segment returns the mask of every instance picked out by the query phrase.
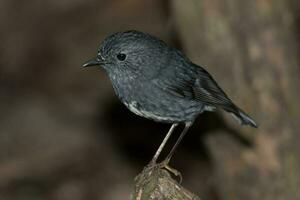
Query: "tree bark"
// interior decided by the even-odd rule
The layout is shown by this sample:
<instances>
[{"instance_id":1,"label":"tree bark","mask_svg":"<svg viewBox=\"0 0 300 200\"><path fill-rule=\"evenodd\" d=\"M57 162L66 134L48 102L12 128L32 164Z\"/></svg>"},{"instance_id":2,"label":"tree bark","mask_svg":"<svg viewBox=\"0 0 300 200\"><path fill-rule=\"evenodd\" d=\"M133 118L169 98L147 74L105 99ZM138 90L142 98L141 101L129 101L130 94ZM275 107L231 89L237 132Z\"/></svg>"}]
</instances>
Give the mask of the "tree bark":
<instances>
[{"instance_id":1,"label":"tree bark","mask_svg":"<svg viewBox=\"0 0 300 200\"><path fill-rule=\"evenodd\" d=\"M201 200L196 195L182 187L178 182L174 180L166 170L158 168L152 168L146 167L135 179L135 188L131 196L131 200Z\"/></svg>"},{"instance_id":2,"label":"tree bark","mask_svg":"<svg viewBox=\"0 0 300 200\"><path fill-rule=\"evenodd\" d=\"M254 129L238 126L235 121L224 116L226 121L233 130L253 141L253 145L249 147L241 144L229 135L223 133L211 135L207 138L207 145L210 151L214 163L219 195L222 199L234 200L235 199L252 200L300 199L300 154L300 136L299 131L300 108L299 99L300 95L299 64L295 35L294 16L288 1L278 0L260 0L250 1L228 0L172 0L172 7L173 13L176 20L176 25L184 50L194 62L201 65L209 71L234 102L251 115L260 125L258 129Z\"/></svg>"}]
</instances>

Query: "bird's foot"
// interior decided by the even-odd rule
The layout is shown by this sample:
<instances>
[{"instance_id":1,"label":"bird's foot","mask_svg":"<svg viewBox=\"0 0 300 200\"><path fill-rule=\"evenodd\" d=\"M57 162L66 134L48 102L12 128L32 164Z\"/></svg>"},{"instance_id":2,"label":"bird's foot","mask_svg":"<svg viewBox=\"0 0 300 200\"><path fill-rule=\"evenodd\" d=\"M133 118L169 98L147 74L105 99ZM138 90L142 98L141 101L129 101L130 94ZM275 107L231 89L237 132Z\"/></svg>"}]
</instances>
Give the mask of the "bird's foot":
<instances>
[{"instance_id":1,"label":"bird's foot","mask_svg":"<svg viewBox=\"0 0 300 200\"><path fill-rule=\"evenodd\" d=\"M169 160L165 159L167 160L162 161L162 162L157 164L159 168L164 169L165 169L170 172L177 177L179 177L179 183L183 182L182 181L182 177L181 173L177 170L169 166Z\"/></svg>"},{"instance_id":2,"label":"bird's foot","mask_svg":"<svg viewBox=\"0 0 300 200\"><path fill-rule=\"evenodd\" d=\"M165 169L170 172L177 177L179 177L179 183L183 182L182 181L182 177L181 173L177 170L169 166L169 160L167 159L159 163L155 163L157 162L153 160L152 159L146 167L146 169L150 170L159 169L157 168L161 169Z\"/></svg>"},{"instance_id":3,"label":"bird's foot","mask_svg":"<svg viewBox=\"0 0 300 200\"><path fill-rule=\"evenodd\" d=\"M146 167L148 168L152 168L156 166L157 164L156 159L152 159L148 164Z\"/></svg>"}]
</instances>

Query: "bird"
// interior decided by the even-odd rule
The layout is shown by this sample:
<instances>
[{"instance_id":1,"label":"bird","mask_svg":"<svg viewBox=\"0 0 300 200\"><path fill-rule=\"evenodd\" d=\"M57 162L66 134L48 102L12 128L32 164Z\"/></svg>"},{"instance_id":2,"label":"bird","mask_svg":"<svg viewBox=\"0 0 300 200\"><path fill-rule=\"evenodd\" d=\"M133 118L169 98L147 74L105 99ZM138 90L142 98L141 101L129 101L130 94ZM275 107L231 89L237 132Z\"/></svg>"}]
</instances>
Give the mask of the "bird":
<instances>
[{"instance_id":1,"label":"bird","mask_svg":"<svg viewBox=\"0 0 300 200\"><path fill-rule=\"evenodd\" d=\"M179 124L184 124L184 128L166 158L161 162L161 166L172 171L169 162L179 144L194 122L198 115L206 111L213 111L220 109L230 113L242 125L248 125L257 129L257 123L247 114L232 102L225 92L221 88L210 74L202 67L194 63L185 55L177 49L168 45L163 41L147 33L135 30L114 33L106 37L100 45L96 56L83 64L83 67L97 66L101 66L107 74L112 84L114 91L122 103L131 111L137 115L158 122L172 124L165 137L150 162L151 167L157 164L157 159L171 135Z\"/></svg>"}]
</instances>

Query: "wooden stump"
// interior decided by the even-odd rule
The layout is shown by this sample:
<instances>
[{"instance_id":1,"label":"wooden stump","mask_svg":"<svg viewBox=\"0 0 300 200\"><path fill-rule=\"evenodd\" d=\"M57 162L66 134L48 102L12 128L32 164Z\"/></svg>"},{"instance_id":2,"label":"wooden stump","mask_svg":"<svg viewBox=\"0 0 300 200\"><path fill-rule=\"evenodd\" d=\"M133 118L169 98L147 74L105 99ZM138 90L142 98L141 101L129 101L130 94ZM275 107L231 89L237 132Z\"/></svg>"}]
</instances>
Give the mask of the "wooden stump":
<instances>
[{"instance_id":1,"label":"wooden stump","mask_svg":"<svg viewBox=\"0 0 300 200\"><path fill-rule=\"evenodd\" d=\"M171 176L168 171L157 167L151 168L145 167L143 171L135 178L135 187L133 192L131 195L131 200L201 200L196 195L184 188L175 180Z\"/></svg>"}]
</instances>

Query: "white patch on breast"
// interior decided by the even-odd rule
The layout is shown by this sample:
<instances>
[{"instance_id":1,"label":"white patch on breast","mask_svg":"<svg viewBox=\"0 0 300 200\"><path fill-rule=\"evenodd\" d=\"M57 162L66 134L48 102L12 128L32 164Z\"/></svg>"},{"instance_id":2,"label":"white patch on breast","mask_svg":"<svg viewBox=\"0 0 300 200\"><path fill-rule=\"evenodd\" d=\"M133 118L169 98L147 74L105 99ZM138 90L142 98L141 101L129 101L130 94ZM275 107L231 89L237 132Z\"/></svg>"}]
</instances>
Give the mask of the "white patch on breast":
<instances>
[{"instance_id":1,"label":"white patch on breast","mask_svg":"<svg viewBox=\"0 0 300 200\"><path fill-rule=\"evenodd\" d=\"M216 108L217 107L209 106L204 106L204 110L207 111L214 111Z\"/></svg>"},{"instance_id":2,"label":"white patch on breast","mask_svg":"<svg viewBox=\"0 0 300 200\"><path fill-rule=\"evenodd\" d=\"M128 103L130 104L126 103L125 104L131 112L135 113L135 114L140 116L143 117L150 118L152 119L165 121L170 120L170 118L159 116L155 114L155 113L140 109L137 109L138 105L137 107L137 103L138 102L134 101L130 103Z\"/></svg>"}]
</instances>

